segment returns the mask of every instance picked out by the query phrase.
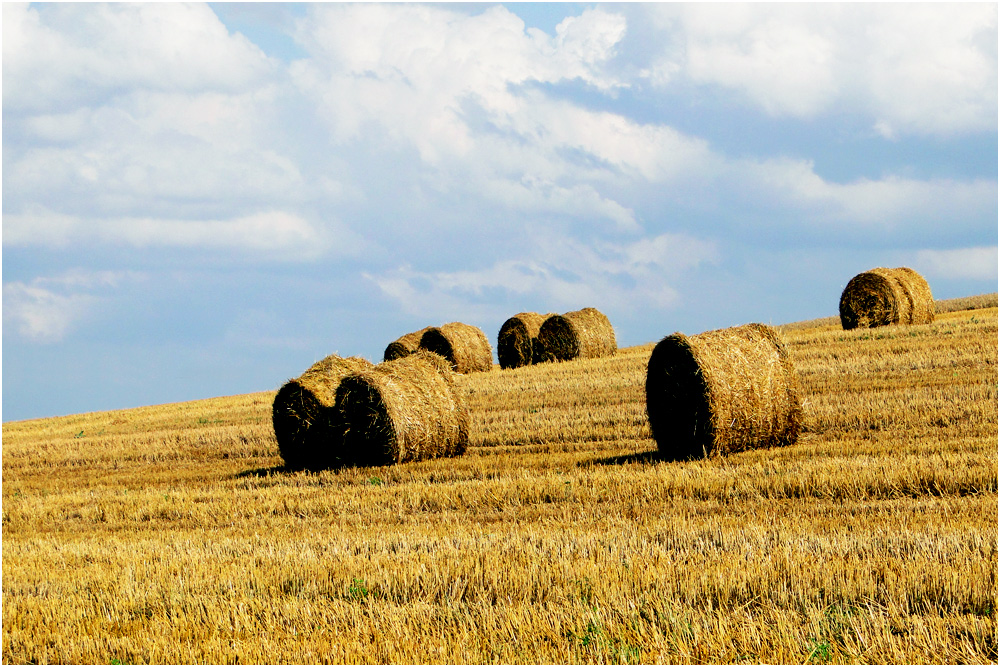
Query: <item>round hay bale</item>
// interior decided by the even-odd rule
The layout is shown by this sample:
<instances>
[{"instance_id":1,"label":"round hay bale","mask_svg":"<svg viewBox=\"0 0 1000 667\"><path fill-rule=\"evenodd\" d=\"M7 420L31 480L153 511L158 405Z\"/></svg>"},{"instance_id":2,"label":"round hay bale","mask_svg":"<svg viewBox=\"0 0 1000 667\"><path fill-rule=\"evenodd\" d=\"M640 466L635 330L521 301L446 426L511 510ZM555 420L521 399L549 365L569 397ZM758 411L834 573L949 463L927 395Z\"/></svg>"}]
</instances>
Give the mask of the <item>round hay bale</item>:
<instances>
[{"instance_id":1,"label":"round hay bale","mask_svg":"<svg viewBox=\"0 0 1000 667\"><path fill-rule=\"evenodd\" d=\"M934 313L933 297L926 280L915 271L907 267L891 268L878 267L855 276L850 280L842 293L839 306L840 316L843 329L868 328L896 324L921 324L933 321Z\"/></svg>"},{"instance_id":2,"label":"round hay bale","mask_svg":"<svg viewBox=\"0 0 1000 667\"><path fill-rule=\"evenodd\" d=\"M539 359L545 361L551 360L564 361L580 358L594 358L613 355L617 349L614 329L606 316L595 308L585 308L560 315L552 315L545 320L540 328L537 340L540 348Z\"/></svg>"},{"instance_id":3,"label":"round hay bale","mask_svg":"<svg viewBox=\"0 0 1000 667\"><path fill-rule=\"evenodd\" d=\"M336 465L341 443L343 427L342 420L335 406L336 390L343 377L373 367L367 359L356 357L343 358L336 355L330 355L309 367L302 375L285 383L276 394L272 408L272 423L280 454L288 468L318 470Z\"/></svg>"},{"instance_id":4,"label":"round hay bale","mask_svg":"<svg viewBox=\"0 0 1000 667\"><path fill-rule=\"evenodd\" d=\"M337 389L336 406L341 412L347 425L344 437L345 459L350 463L361 466L390 464L464 454L468 443L470 416L464 390L459 385L459 377L451 369L450 363L438 355L424 350L419 350L412 355L384 363L344 378Z\"/></svg>"},{"instance_id":5,"label":"round hay bale","mask_svg":"<svg viewBox=\"0 0 1000 667\"><path fill-rule=\"evenodd\" d=\"M418 331L406 334L392 342L385 348L383 360L388 361L404 357L414 352L418 349L422 335L431 327L426 327Z\"/></svg>"},{"instance_id":6,"label":"round hay bale","mask_svg":"<svg viewBox=\"0 0 1000 667\"><path fill-rule=\"evenodd\" d=\"M497 355L501 368L516 368L536 363L540 357L541 349L537 342L538 333L542 324L551 314L542 315L534 312L523 312L513 316L505 321L500 330L498 336Z\"/></svg>"},{"instance_id":7,"label":"round hay bale","mask_svg":"<svg viewBox=\"0 0 1000 667\"><path fill-rule=\"evenodd\" d=\"M447 360L455 372L465 374L473 372L491 370L493 364L492 349L485 334L478 327L458 322L452 322L439 327L432 327L425 331L421 338L419 347L439 355Z\"/></svg>"},{"instance_id":8,"label":"round hay bale","mask_svg":"<svg viewBox=\"0 0 1000 667\"><path fill-rule=\"evenodd\" d=\"M647 413L653 436L663 457L676 460L793 444L802 428L802 412L797 375L777 331L763 324L748 324L743 326L707 332L690 337L677 333L666 337L655 346L648 363L646 382Z\"/></svg>"},{"instance_id":9,"label":"round hay bale","mask_svg":"<svg viewBox=\"0 0 1000 667\"><path fill-rule=\"evenodd\" d=\"M934 321L935 313L935 302L929 284L918 272L908 267L899 267L895 270L902 276L901 280L910 292L912 300L911 317L910 324L927 324Z\"/></svg>"}]
</instances>

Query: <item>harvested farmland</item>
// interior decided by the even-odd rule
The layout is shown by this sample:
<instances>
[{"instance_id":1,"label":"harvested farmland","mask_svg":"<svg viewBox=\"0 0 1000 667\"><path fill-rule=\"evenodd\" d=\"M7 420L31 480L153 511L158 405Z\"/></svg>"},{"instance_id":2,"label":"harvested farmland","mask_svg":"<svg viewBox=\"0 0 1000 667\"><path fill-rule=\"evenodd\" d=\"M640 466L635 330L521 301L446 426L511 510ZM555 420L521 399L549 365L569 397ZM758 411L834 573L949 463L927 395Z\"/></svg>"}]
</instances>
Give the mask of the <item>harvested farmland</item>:
<instances>
[{"instance_id":1,"label":"harvested farmland","mask_svg":"<svg viewBox=\"0 0 1000 667\"><path fill-rule=\"evenodd\" d=\"M358 357L343 358L336 355L330 355L309 367L302 375L285 383L276 394L272 407L272 422L279 453L288 468L322 469L336 465L342 441L343 425L339 411L335 407L336 390L344 376L371 368L372 364L366 359Z\"/></svg>"},{"instance_id":2,"label":"harvested farmland","mask_svg":"<svg viewBox=\"0 0 1000 667\"><path fill-rule=\"evenodd\" d=\"M377 467L340 467L313 473L285 469L271 428L274 391L2 424L3 658L9 664L765 664L997 664L997 295L941 304L932 324L843 331L837 315L781 329L800 381L805 427L794 445L675 463L660 457L646 414L645 379L654 342L619 349L614 356L463 376L470 416L468 450L461 456Z\"/></svg>"},{"instance_id":3,"label":"harvested farmland","mask_svg":"<svg viewBox=\"0 0 1000 667\"><path fill-rule=\"evenodd\" d=\"M655 347L648 362L646 380L646 406L652 433L662 456L672 460L683 459L791 444L795 442L802 428L802 410L796 374L785 347L776 330L768 326L757 323L707 332L689 337L678 332L661 340Z\"/></svg>"},{"instance_id":4,"label":"harvested farmland","mask_svg":"<svg viewBox=\"0 0 1000 667\"><path fill-rule=\"evenodd\" d=\"M463 374L491 370L493 362L492 357L492 349L485 334L477 327L459 322L452 322L439 327L432 327L425 331L420 340L420 348L424 349L439 355L447 360L454 371Z\"/></svg>"},{"instance_id":5,"label":"harvested farmland","mask_svg":"<svg viewBox=\"0 0 1000 667\"><path fill-rule=\"evenodd\" d=\"M538 344L541 349L540 356L542 360L568 361L574 359L587 359L613 355L617 349L614 329L607 317L596 308L587 308L549 317L543 322L538 335Z\"/></svg>"},{"instance_id":6,"label":"harvested farmland","mask_svg":"<svg viewBox=\"0 0 1000 667\"><path fill-rule=\"evenodd\" d=\"M504 369L521 367L539 362L541 351L540 346L537 341L539 331L543 322L553 314L542 315L534 312L522 312L511 317L504 322L498 334L497 345L497 352L499 364Z\"/></svg>"},{"instance_id":7,"label":"harvested farmland","mask_svg":"<svg viewBox=\"0 0 1000 667\"><path fill-rule=\"evenodd\" d=\"M458 386L458 379L447 361L438 355L423 349L403 358L387 362L344 378L337 389L336 406L343 416L346 426L344 441L345 458L354 465L381 465L460 455L465 452L469 437L469 412L463 389Z\"/></svg>"},{"instance_id":8,"label":"harvested farmland","mask_svg":"<svg viewBox=\"0 0 1000 667\"><path fill-rule=\"evenodd\" d=\"M409 333L402 336L389 344L384 351L383 361L389 361L404 357L416 351L419 347L422 335L432 327L426 327L421 330Z\"/></svg>"},{"instance_id":9,"label":"harvested farmland","mask_svg":"<svg viewBox=\"0 0 1000 667\"><path fill-rule=\"evenodd\" d=\"M933 298L929 285L921 275L909 267L887 268L879 267L854 276L842 292L839 307L842 328L846 330L875 327L896 324L925 324L934 321L935 308Z\"/></svg>"}]
</instances>

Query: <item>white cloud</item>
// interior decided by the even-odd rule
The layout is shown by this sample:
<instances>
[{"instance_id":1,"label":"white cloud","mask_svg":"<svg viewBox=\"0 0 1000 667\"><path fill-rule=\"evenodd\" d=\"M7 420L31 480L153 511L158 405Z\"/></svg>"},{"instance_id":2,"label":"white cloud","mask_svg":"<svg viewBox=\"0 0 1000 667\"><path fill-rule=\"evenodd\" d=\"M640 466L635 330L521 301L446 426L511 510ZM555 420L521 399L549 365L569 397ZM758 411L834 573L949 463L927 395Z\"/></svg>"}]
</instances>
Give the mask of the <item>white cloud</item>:
<instances>
[{"instance_id":1,"label":"white cloud","mask_svg":"<svg viewBox=\"0 0 1000 667\"><path fill-rule=\"evenodd\" d=\"M949 279L998 280L998 247L992 247L975 247L945 250L922 250L917 253L913 263L925 275Z\"/></svg>"},{"instance_id":2,"label":"white cloud","mask_svg":"<svg viewBox=\"0 0 1000 667\"><path fill-rule=\"evenodd\" d=\"M287 260L311 260L331 249L337 254L352 254L358 251L362 242L358 237L336 226L323 229L294 214L281 211L266 211L238 218L219 220L179 220L144 218L87 219L56 213L41 207L34 207L25 214L3 216L4 246L42 246L60 247L91 242L125 245L138 248L155 247L169 247L216 250L227 249L251 253L257 256Z\"/></svg>"},{"instance_id":3,"label":"white cloud","mask_svg":"<svg viewBox=\"0 0 1000 667\"><path fill-rule=\"evenodd\" d=\"M679 234L666 234L630 243L599 242L588 244L540 232L525 241L527 258L501 260L486 268L474 270L426 272L414 270L408 266L379 275L365 274L386 295L396 300L405 312L427 318L449 319L464 313L478 319L495 318L501 314L493 303L484 303L484 296L493 292L517 295L519 301L536 301L554 309L570 310L590 305L618 312L664 308L676 304L680 294L669 284L701 266L718 260L718 252L714 243Z\"/></svg>"},{"instance_id":4,"label":"white cloud","mask_svg":"<svg viewBox=\"0 0 1000 667\"><path fill-rule=\"evenodd\" d=\"M63 274L51 277L36 278L29 283L14 281L3 284L3 317L5 330L12 326L18 334L30 341L38 343L55 343L63 340L76 324L85 318L101 298L91 293L96 290L115 288L123 279L135 279L137 274L110 271L90 272L79 270L72 270Z\"/></svg>"},{"instance_id":5,"label":"white cloud","mask_svg":"<svg viewBox=\"0 0 1000 667\"><path fill-rule=\"evenodd\" d=\"M981 179L962 181L947 179L912 179L889 175L876 180L864 178L844 183L831 182L819 176L810 161L779 158L764 161L734 160L727 163L724 179L744 202L759 202L775 211L782 211L781 218L848 233L866 230L932 229L950 223L952 233L965 232L980 225L984 217L995 216L998 192L996 180Z\"/></svg>"},{"instance_id":6,"label":"white cloud","mask_svg":"<svg viewBox=\"0 0 1000 667\"><path fill-rule=\"evenodd\" d=\"M170 3L121 3L99 4L56 3L39 7L4 2L3 11L3 49L4 109L56 110L117 91L136 88L159 91L239 90L266 75L271 66L263 53L242 35L231 35L207 5Z\"/></svg>"},{"instance_id":7,"label":"white cloud","mask_svg":"<svg viewBox=\"0 0 1000 667\"><path fill-rule=\"evenodd\" d=\"M870 115L873 129L892 139L902 134L947 135L995 130L997 117L997 8L991 3L786 4L738 5L666 3L649 6L663 33L663 57L649 69L652 82L666 86L684 76L698 84L718 85L740 91L751 103L776 116L811 117L824 113L854 112Z\"/></svg>"}]
</instances>

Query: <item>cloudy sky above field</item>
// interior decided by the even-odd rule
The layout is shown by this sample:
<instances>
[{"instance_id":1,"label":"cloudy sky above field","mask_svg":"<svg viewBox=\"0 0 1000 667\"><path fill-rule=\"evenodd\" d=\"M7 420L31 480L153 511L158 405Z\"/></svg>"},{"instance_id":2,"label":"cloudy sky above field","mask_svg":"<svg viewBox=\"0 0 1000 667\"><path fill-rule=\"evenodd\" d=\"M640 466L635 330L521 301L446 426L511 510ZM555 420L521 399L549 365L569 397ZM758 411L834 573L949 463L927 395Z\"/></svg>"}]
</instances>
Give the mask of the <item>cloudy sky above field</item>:
<instances>
[{"instance_id":1,"label":"cloudy sky above field","mask_svg":"<svg viewBox=\"0 0 1000 667\"><path fill-rule=\"evenodd\" d=\"M836 314L840 292L852 275L875 266L909 265L924 274L939 299L997 290L997 5L725 4L63 4L3 5L3 420L152 404L272 389L330 352L379 359L386 344L404 332L457 320L481 326L493 343L504 319L522 310L563 312L593 305L609 315L622 346L753 321L780 323Z\"/></svg>"}]
</instances>

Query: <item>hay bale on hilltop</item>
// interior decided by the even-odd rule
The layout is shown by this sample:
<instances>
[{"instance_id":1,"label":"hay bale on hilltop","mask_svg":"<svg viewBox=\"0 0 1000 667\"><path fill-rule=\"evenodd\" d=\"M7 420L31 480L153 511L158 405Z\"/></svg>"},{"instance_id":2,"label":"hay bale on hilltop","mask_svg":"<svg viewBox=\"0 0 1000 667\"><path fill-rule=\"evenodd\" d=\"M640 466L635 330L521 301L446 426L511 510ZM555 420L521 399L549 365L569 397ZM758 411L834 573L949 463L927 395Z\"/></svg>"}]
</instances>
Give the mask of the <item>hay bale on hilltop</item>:
<instances>
[{"instance_id":1,"label":"hay bale on hilltop","mask_svg":"<svg viewBox=\"0 0 1000 667\"><path fill-rule=\"evenodd\" d=\"M561 315L550 315L541 325L537 339L540 350L539 359L545 361L552 360L565 361L580 358L594 358L613 355L617 349L614 329L606 316L595 308L586 308Z\"/></svg>"},{"instance_id":2,"label":"hay bale on hilltop","mask_svg":"<svg viewBox=\"0 0 1000 667\"><path fill-rule=\"evenodd\" d=\"M421 338L419 347L439 355L447 360L455 372L465 374L473 372L491 370L493 362L492 349L485 334L477 327L459 322L452 322L439 327L432 327L425 331Z\"/></svg>"},{"instance_id":3,"label":"hay bale on hilltop","mask_svg":"<svg viewBox=\"0 0 1000 667\"><path fill-rule=\"evenodd\" d=\"M539 331L542 324L551 314L542 315L534 312L521 312L504 321L498 334L497 356L501 368L516 368L536 363L540 358L541 349L537 341Z\"/></svg>"},{"instance_id":4,"label":"hay bale on hilltop","mask_svg":"<svg viewBox=\"0 0 1000 667\"><path fill-rule=\"evenodd\" d=\"M468 443L470 417L464 390L459 384L461 380L452 370L450 363L438 355L424 350L419 350L412 355L375 366L344 378L337 389L336 404L347 424L344 437L345 460L354 465L381 465L464 454Z\"/></svg>"},{"instance_id":5,"label":"hay bale on hilltop","mask_svg":"<svg viewBox=\"0 0 1000 667\"><path fill-rule=\"evenodd\" d=\"M309 367L302 375L285 383L276 394L272 408L272 423L280 454L288 468L304 468L316 470L331 467L337 464L342 439L343 425L341 417L334 405L337 387L345 376L371 368L372 364L366 359L358 357L343 358L336 355L330 355Z\"/></svg>"},{"instance_id":6,"label":"hay bale on hilltop","mask_svg":"<svg viewBox=\"0 0 1000 667\"><path fill-rule=\"evenodd\" d=\"M932 293L925 279L917 272L907 267L889 268L878 267L855 276L850 280L842 293L839 306L841 323L844 330L875 327L896 324L925 324L933 321L935 309Z\"/></svg>"},{"instance_id":7,"label":"hay bale on hilltop","mask_svg":"<svg viewBox=\"0 0 1000 667\"><path fill-rule=\"evenodd\" d=\"M432 327L426 327L418 331L409 333L402 336L389 344L384 351L383 361L389 361L407 356L413 353L418 349L422 335Z\"/></svg>"},{"instance_id":8,"label":"hay bale on hilltop","mask_svg":"<svg viewBox=\"0 0 1000 667\"><path fill-rule=\"evenodd\" d=\"M674 460L791 444L796 441L802 426L802 412L797 375L776 329L762 324L748 324L743 326L707 332L690 337L677 333L666 337L655 346L648 363L646 382L647 413L654 438L662 455Z\"/></svg>"}]
</instances>

